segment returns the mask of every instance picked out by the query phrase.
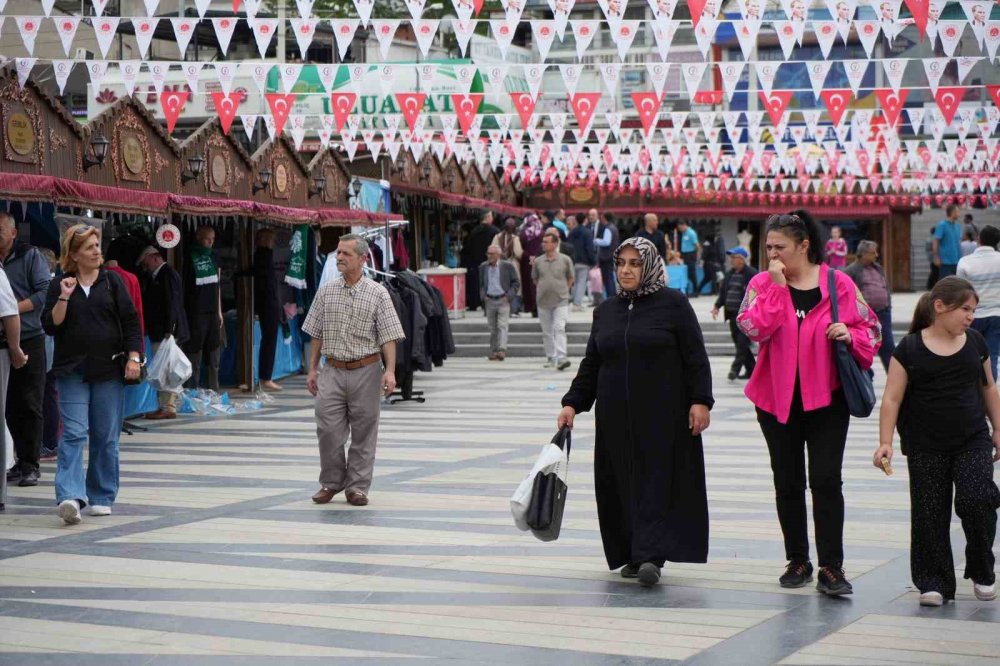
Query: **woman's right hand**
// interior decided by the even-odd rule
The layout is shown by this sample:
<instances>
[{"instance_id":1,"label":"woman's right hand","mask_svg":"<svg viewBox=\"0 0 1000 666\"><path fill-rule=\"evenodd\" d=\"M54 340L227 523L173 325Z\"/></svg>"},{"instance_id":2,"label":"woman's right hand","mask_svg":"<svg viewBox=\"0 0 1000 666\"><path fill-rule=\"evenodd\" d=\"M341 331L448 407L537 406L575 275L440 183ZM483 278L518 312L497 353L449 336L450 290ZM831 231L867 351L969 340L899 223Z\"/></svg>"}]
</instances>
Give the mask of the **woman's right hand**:
<instances>
[{"instance_id":1,"label":"woman's right hand","mask_svg":"<svg viewBox=\"0 0 1000 666\"><path fill-rule=\"evenodd\" d=\"M560 412L557 419L557 426L560 430L565 427L572 430L574 423L574 419L577 411L571 406L565 406Z\"/></svg>"},{"instance_id":2,"label":"woman's right hand","mask_svg":"<svg viewBox=\"0 0 1000 666\"><path fill-rule=\"evenodd\" d=\"M772 281L776 284L782 285L786 285L787 281L784 274L785 266L783 262L779 259L772 259L769 264L768 271Z\"/></svg>"},{"instance_id":3,"label":"woman's right hand","mask_svg":"<svg viewBox=\"0 0 1000 666\"><path fill-rule=\"evenodd\" d=\"M67 298L71 296L77 285L77 280L73 277L65 277L60 282L61 296Z\"/></svg>"},{"instance_id":4,"label":"woman's right hand","mask_svg":"<svg viewBox=\"0 0 1000 666\"><path fill-rule=\"evenodd\" d=\"M891 465L893 454L893 447L889 444L882 444L877 450L873 456L873 465L880 470L884 470L881 460L885 457Z\"/></svg>"}]
</instances>

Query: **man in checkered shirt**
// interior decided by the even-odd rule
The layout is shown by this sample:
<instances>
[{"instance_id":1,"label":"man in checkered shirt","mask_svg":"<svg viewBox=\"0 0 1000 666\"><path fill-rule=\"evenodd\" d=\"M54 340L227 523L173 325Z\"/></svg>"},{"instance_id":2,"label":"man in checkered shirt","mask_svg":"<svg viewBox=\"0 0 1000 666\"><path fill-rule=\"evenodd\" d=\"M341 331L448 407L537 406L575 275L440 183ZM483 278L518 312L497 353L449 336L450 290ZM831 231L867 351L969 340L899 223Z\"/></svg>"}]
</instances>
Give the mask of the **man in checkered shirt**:
<instances>
[{"instance_id":1,"label":"man in checkered shirt","mask_svg":"<svg viewBox=\"0 0 1000 666\"><path fill-rule=\"evenodd\" d=\"M302 328L312 339L307 387L316 398L315 410L321 463L320 479L321 489L311 497L315 503L326 504L340 491L346 491L347 502L355 506L366 506L374 467L381 399L391 394L396 385L394 372L397 341L406 339L400 322L386 288L364 276L362 272L369 244L360 236L349 234L341 237L336 252L336 263L341 277L322 286L318 291ZM352 441L349 454L344 452L348 438ZM320 356L326 359L325 367L319 369Z\"/></svg>"}]
</instances>

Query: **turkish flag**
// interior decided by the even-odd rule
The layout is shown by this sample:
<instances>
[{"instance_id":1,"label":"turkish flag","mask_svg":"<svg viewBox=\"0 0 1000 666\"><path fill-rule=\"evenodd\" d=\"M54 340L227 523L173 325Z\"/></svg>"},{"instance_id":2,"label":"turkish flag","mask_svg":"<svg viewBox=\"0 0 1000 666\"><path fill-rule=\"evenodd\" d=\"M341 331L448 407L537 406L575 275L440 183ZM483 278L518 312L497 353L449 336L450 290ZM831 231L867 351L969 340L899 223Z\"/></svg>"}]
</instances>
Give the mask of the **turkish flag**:
<instances>
[{"instance_id":1,"label":"turkish flag","mask_svg":"<svg viewBox=\"0 0 1000 666\"><path fill-rule=\"evenodd\" d=\"M292 94L267 93L265 95L275 123L275 128L276 136L280 136L297 96Z\"/></svg>"},{"instance_id":2,"label":"turkish flag","mask_svg":"<svg viewBox=\"0 0 1000 666\"><path fill-rule=\"evenodd\" d=\"M1000 85L985 85L986 88L996 107L1000 108Z\"/></svg>"},{"instance_id":3,"label":"turkish flag","mask_svg":"<svg viewBox=\"0 0 1000 666\"><path fill-rule=\"evenodd\" d=\"M484 95L480 93L466 95L452 94L451 99L461 127L464 133L468 135L470 131L472 123L481 104Z\"/></svg>"},{"instance_id":4,"label":"turkish flag","mask_svg":"<svg viewBox=\"0 0 1000 666\"><path fill-rule=\"evenodd\" d=\"M839 126L849 103L853 97L851 89L833 89L827 90L825 89L821 91L820 96L830 114L831 120L835 126Z\"/></svg>"},{"instance_id":5,"label":"turkish flag","mask_svg":"<svg viewBox=\"0 0 1000 666\"><path fill-rule=\"evenodd\" d=\"M426 93L396 93L395 96L404 117L411 131L415 131L415 126L417 118L423 108L426 98Z\"/></svg>"},{"instance_id":6,"label":"turkish flag","mask_svg":"<svg viewBox=\"0 0 1000 666\"><path fill-rule=\"evenodd\" d=\"M219 91L211 92L212 99L216 109L224 133L228 135L232 123L237 113L240 104L242 100L242 94L239 92L232 92L227 95L223 92Z\"/></svg>"},{"instance_id":7,"label":"turkish flag","mask_svg":"<svg viewBox=\"0 0 1000 666\"><path fill-rule=\"evenodd\" d=\"M514 106L518 113L522 123L522 127L526 129L528 128L537 101L529 92L515 92L510 94Z\"/></svg>"},{"instance_id":8,"label":"turkish flag","mask_svg":"<svg viewBox=\"0 0 1000 666\"><path fill-rule=\"evenodd\" d=\"M189 91L165 91L160 97L160 101L163 112L167 122L167 129L168 133L172 133L179 116L190 95Z\"/></svg>"},{"instance_id":9,"label":"turkish flag","mask_svg":"<svg viewBox=\"0 0 1000 666\"><path fill-rule=\"evenodd\" d=\"M355 104L357 97L356 93L331 93L331 100L336 129L338 133L342 132L343 127Z\"/></svg>"},{"instance_id":10,"label":"turkish flag","mask_svg":"<svg viewBox=\"0 0 1000 666\"><path fill-rule=\"evenodd\" d=\"M939 87L935 95L935 99L947 125L951 124L966 91L966 87Z\"/></svg>"},{"instance_id":11,"label":"turkish flag","mask_svg":"<svg viewBox=\"0 0 1000 666\"><path fill-rule=\"evenodd\" d=\"M484 4L484 0L474 0L474 13L478 16L482 9Z\"/></svg>"},{"instance_id":12,"label":"turkish flag","mask_svg":"<svg viewBox=\"0 0 1000 666\"><path fill-rule=\"evenodd\" d=\"M655 125L662 102L660 96L653 92L633 92L631 95L635 107L638 111L644 134L649 135L650 131Z\"/></svg>"},{"instance_id":13,"label":"turkish flag","mask_svg":"<svg viewBox=\"0 0 1000 666\"><path fill-rule=\"evenodd\" d=\"M792 91L775 90L769 95L761 91L759 92L760 98L766 109L773 125L779 125L781 120L793 93Z\"/></svg>"},{"instance_id":14,"label":"turkish flag","mask_svg":"<svg viewBox=\"0 0 1000 666\"><path fill-rule=\"evenodd\" d=\"M711 90L707 91L700 91L695 93L694 100L695 104L718 105L722 103L724 91L720 90Z\"/></svg>"},{"instance_id":15,"label":"turkish flag","mask_svg":"<svg viewBox=\"0 0 1000 666\"><path fill-rule=\"evenodd\" d=\"M898 94L891 89L876 89L875 91L883 112L883 116L888 126L895 127L898 123L899 117L908 95L909 89L901 88Z\"/></svg>"},{"instance_id":16,"label":"turkish flag","mask_svg":"<svg viewBox=\"0 0 1000 666\"><path fill-rule=\"evenodd\" d=\"M588 93L577 93L571 96L570 102L580 128L584 133L588 130L599 101L602 97L602 93L596 92Z\"/></svg>"},{"instance_id":17,"label":"turkish flag","mask_svg":"<svg viewBox=\"0 0 1000 666\"><path fill-rule=\"evenodd\" d=\"M910 11L917 26L922 42L926 34L926 30L928 19L930 0L905 0L905 4Z\"/></svg>"},{"instance_id":18,"label":"turkish flag","mask_svg":"<svg viewBox=\"0 0 1000 666\"><path fill-rule=\"evenodd\" d=\"M234 14L238 12L241 4L241 0L232 0L232 6Z\"/></svg>"}]
</instances>

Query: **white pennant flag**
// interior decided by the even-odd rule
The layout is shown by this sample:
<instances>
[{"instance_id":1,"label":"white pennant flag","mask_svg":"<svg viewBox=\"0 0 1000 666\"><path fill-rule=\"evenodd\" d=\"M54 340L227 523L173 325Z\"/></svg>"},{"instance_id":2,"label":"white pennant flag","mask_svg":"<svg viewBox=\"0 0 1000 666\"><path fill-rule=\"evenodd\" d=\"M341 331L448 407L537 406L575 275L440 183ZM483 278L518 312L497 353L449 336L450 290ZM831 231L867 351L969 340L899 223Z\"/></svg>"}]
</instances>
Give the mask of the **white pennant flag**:
<instances>
[{"instance_id":1,"label":"white pennant flag","mask_svg":"<svg viewBox=\"0 0 1000 666\"><path fill-rule=\"evenodd\" d=\"M93 7L94 11L94 15L98 17L102 16L107 4L108 0L91 0Z\"/></svg>"},{"instance_id":2,"label":"white pennant flag","mask_svg":"<svg viewBox=\"0 0 1000 666\"><path fill-rule=\"evenodd\" d=\"M509 66L505 64L498 64L494 65L490 65L487 70L487 74L493 97L498 98L501 93L505 92L504 82L508 73Z\"/></svg>"},{"instance_id":3,"label":"white pennant flag","mask_svg":"<svg viewBox=\"0 0 1000 666\"><path fill-rule=\"evenodd\" d=\"M478 72L478 68L474 65L468 64L463 64L455 67L454 69L459 90L463 94L469 94L475 77Z\"/></svg>"},{"instance_id":4,"label":"white pennant flag","mask_svg":"<svg viewBox=\"0 0 1000 666\"><path fill-rule=\"evenodd\" d=\"M955 50L961 39L967 21L955 20L944 21L943 20L939 22L939 28L938 32L945 54L950 57L954 55Z\"/></svg>"},{"instance_id":5,"label":"white pennant flag","mask_svg":"<svg viewBox=\"0 0 1000 666\"><path fill-rule=\"evenodd\" d=\"M958 59L958 84L963 84L967 76L979 61L984 58L978 57L972 57L964 56L959 58Z\"/></svg>"},{"instance_id":6,"label":"white pennant flag","mask_svg":"<svg viewBox=\"0 0 1000 666\"><path fill-rule=\"evenodd\" d=\"M308 49L314 38L319 19L312 19L294 18L289 21L295 36L303 60L306 59Z\"/></svg>"},{"instance_id":7,"label":"white pennant flag","mask_svg":"<svg viewBox=\"0 0 1000 666\"><path fill-rule=\"evenodd\" d=\"M773 85L779 64L772 62L757 62L755 65L755 72L761 88L769 98L771 94Z\"/></svg>"},{"instance_id":8,"label":"white pennant flag","mask_svg":"<svg viewBox=\"0 0 1000 666\"><path fill-rule=\"evenodd\" d=\"M550 20L532 20L530 23L534 42L538 48L539 54L539 61L544 62L547 58L552 44L556 35L556 31L554 25L555 22Z\"/></svg>"},{"instance_id":9,"label":"white pennant flag","mask_svg":"<svg viewBox=\"0 0 1000 666\"><path fill-rule=\"evenodd\" d=\"M601 28L601 22L596 20L578 20L574 19L569 21L573 32L576 45L577 57L581 60L584 56L585 52L592 42L594 37Z\"/></svg>"},{"instance_id":10,"label":"white pennant flag","mask_svg":"<svg viewBox=\"0 0 1000 666\"><path fill-rule=\"evenodd\" d=\"M430 87L434 85L439 65L431 63L420 63L417 68L418 74L418 78L421 88L430 89Z\"/></svg>"},{"instance_id":11,"label":"white pennant flag","mask_svg":"<svg viewBox=\"0 0 1000 666\"><path fill-rule=\"evenodd\" d=\"M56 81L59 89L60 95L64 94L64 88L74 66L75 62L74 60L53 60L52 63L54 75Z\"/></svg>"},{"instance_id":12,"label":"white pennant flag","mask_svg":"<svg viewBox=\"0 0 1000 666\"><path fill-rule=\"evenodd\" d=\"M312 10L314 4L314 0L295 0L298 11L301 18L308 18L311 16Z\"/></svg>"},{"instance_id":13,"label":"white pennant flag","mask_svg":"<svg viewBox=\"0 0 1000 666\"><path fill-rule=\"evenodd\" d=\"M245 10L248 19L256 17L260 9L263 0L243 0L242 4Z\"/></svg>"},{"instance_id":14,"label":"white pennant flag","mask_svg":"<svg viewBox=\"0 0 1000 666\"><path fill-rule=\"evenodd\" d=\"M368 65L355 63L348 66L348 70L352 86L356 93L360 94L363 92L362 87L362 83L368 71Z\"/></svg>"},{"instance_id":15,"label":"white pennant flag","mask_svg":"<svg viewBox=\"0 0 1000 666\"><path fill-rule=\"evenodd\" d=\"M326 93L332 92L335 81L340 68L340 65L325 64L316 66L316 71Z\"/></svg>"},{"instance_id":16,"label":"white pennant flag","mask_svg":"<svg viewBox=\"0 0 1000 666\"><path fill-rule=\"evenodd\" d=\"M914 134L920 134L925 112L923 108L910 107L903 109L908 115Z\"/></svg>"},{"instance_id":17,"label":"white pennant flag","mask_svg":"<svg viewBox=\"0 0 1000 666\"><path fill-rule=\"evenodd\" d=\"M276 131L276 122L272 114L264 114L262 118L270 140L273 142L275 140L277 132Z\"/></svg>"},{"instance_id":18,"label":"white pennant flag","mask_svg":"<svg viewBox=\"0 0 1000 666\"><path fill-rule=\"evenodd\" d=\"M694 31L698 46L704 57L708 59L708 52L714 39L718 24L718 20L703 15Z\"/></svg>"},{"instance_id":19,"label":"white pennant flag","mask_svg":"<svg viewBox=\"0 0 1000 666\"><path fill-rule=\"evenodd\" d=\"M894 59L887 59L882 61L886 76L894 93L899 94L902 81L908 60L899 58Z\"/></svg>"},{"instance_id":20,"label":"white pennant flag","mask_svg":"<svg viewBox=\"0 0 1000 666\"><path fill-rule=\"evenodd\" d=\"M617 47L620 60L624 62L637 33L641 27L642 20L622 20L618 24L611 27L611 36Z\"/></svg>"},{"instance_id":21,"label":"white pennant flag","mask_svg":"<svg viewBox=\"0 0 1000 666\"><path fill-rule=\"evenodd\" d=\"M756 46L757 37L762 22L758 19L749 19L741 21L733 21L733 25L745 60L750 60L752 54Z\"/></svg>"},{"instance_id":22,"label":"white pennant flag","mask_svg":"<svg viewBox=\"0 0 1000 666\"><path fill-rule=\"evenodd\" d=\"M802 114L809 133L813 138L813 140L818 142L821 138L819 127L819 123L822 111L818 109L802 110Z\"/></svg>"},{"instance_id":23,"label":"white pennant flag","mask_svg":"<svg viewBox=\"0 0 1000 666\"><path fill-rule=\"evenodd\" d=\"M353 162L355 157L358 146L358 142L352 139L342 139L342 144L347 155L349 162Z\"/></svg>"},{"instance_id":24,"label":"white pennant flag","mask_svg":"<svg viewBox=\"0 0 1000 666\"><path fill-rule=\"evenodd\" d=\"M131 19L140 55L144 60L147 56L150 43L159 21L159 18L152 18L144 17L142 18L135 18ZM62 20L60 19L57 24Z\"/></svg>"},{"instance_id":25,"label":"white pennant flag","mask_svg":"<svg viewBox=\"0 0 1000 666\"><path fill-rule=\"evenodd\" d=\"M985 47L991 61L997 57L998 47L1000 47L1000 21L988 21L984 41Z\"/></svg>"},{"instance_id":26,"label":"white pennant flag","mask_svg":"<svg viewBox=\"0 0 1000 666\"><path fill-rule=\"evenodd\" d=\"M747 63L740 61L728 61L719 64L720 73L727 96L728 101L732 101L736 86L743 75Z\"/></svg>"},{"instance_id":27,"label":"white pennant flag","mask_svg":"<svg viewBox=\"0 0 1000 666\"><path fill-rule=\"evenodd\" d=\"M41 2L44 14L47 18L51 16L51 12L54 6L55 0L42 0Z\"/></svg>"},{"instance_id":28,"label":"white pennant flag","mask_svg":"<svg viewBox=\"0 0 1000 666\"><path fill-rule=\"evenodd\" d=\"M17 25L24 45L29 54L33 54L35 40L38 34L40 25L42 18L37 16L18 16L14 18Z\"/></svg>"},{"instance_id":29,"label":"white pennant flag","mask_svg":"<svg viewBox=\"0 0 1000 666\"><path fill-rule=\"evenodd\" d=\"M440 22L440 19L416 19L411 21L411 25L419 48L424 57L428 57L429 49L438 30Z\"/></svg>"},{"instance_id":30,"label":"white pennant flag","mask_svg":"<svg viewBox=\"0 0 1000 666\"><path fill-rule=\"evenodd\" d=\"M564 64L558 66L560 70L567 92L571 96L575 95L578 83L579 83L582 69L581 65L571 64L568 65ZM602 73L603 75L603 66Z\"/></svg>"},{"instance_id":31,"label":"white pennant flag","mask_svg":"<svg viewBox=\"0 0 1000 666\"><path fill-rule=\"evenodd\" d=\"M341 59L345 58L348 49L355 36L358 27L360 23L360 19L331 19L330 23L337 42L338 49Z\"/></svg>"},{"instance_id":32,"label":"white pennant flag","mask_svg":"<svg viewBox=\"0 0 1000 666\"><path fill-rule=\"evenodd\" d=\"M859 88L866 73L868 68L869 60L846 60L842 62L846 73L849 84L856 98L857 97Z\"/></svg>"},{"instance_id":33,"label":"white pennant flag","mask_svg":"<svg viewBox=\"0 0 1000 666\"><path fill-rule=\"evenodd\" d=\"M826 79L833 63L829 61L811 61L807 63L807 69L815 99L819 100L821 92L824 88Z\"/></svg>"},{"instance_id":34,"label":"white pennant flag","mask_svg":"<svg viewBox=\"0 0 1000 666\"><path fill-rule=\"evenodd\" d=\"M813 21L813 30L823 55L824 59L829 58L832 47L838 33L835 21Z\"/></svg>"},{"instance_id":35,"label":"white pennant flag","mask_svg":"<svg viewBox=\"0 0 1000 666\"><path fill-rule=\"evenodd\" d=\"M184 75L188 86L193 94L197 94L199 90L199 83L200 75L205 63L190 61L183 63Z\"/></svg>"},{"instance_id":36,"label":"white pennant flag","mask_svg":"<svg viewBox=\"0 0 1000 666\"><path fill-rule=\"evenodd\" d=\"M330 140L332 135L332 131L324 128L317 130L318 137L320 141L321 145L324 150L329 148Z\"/></svg>"},{"instance_id":37,"label":"white pennant flag","mask_svg":"<svg viewBox=\"0 0 1000 666\"><path fill-rule=\"evenodd\" d=\"M452 25L462 57L466 57L469 42L477 25L477 21L454 19Z\"/></svg>"},{"instance_id":38,"label":"white pennant flag","mask_svg":"<svg viewBox=\"0 0 1000 666\"><path fill-rule=\"evenodd\" d=\"M400 23L400 19L376 19L371 21L372 27L379 45L381 58L386 61L389 57L389 52L391 47L397 30Z\"/></svg>"},{"instance_id":39,"label":"white pennant flag","mask_svg":"<svg viewBox=\"0 0 1000 666\"><path fill-rule=\"evenodd\" d=\"M600 69L603 81L611 96L614 97L616 93L622 65L614 63L601 64ZM575 85L574 90L575 93Z\"/></svg>"},{"instance_id":40,"label":"white pennant flag","mask_svg":"<svg viewBox=\"0 0 1000 666\"><path fill-rule=\"evenodd\" d=\"M301 63L283 63L279 65L279 73L281 80L283 89L285 94L291 93L301 74L303 66Z\"/></svg>"},{"instance_id":41,"label":"white pennant flag","mask_svg":"<svg viewBox=\"0 0 1000 666\"><path fill-rule=\"evenodd\" d=\"M426 0L405 0L405 3L413 20L419 20L425 7Z\"/></svg>"},{"instance_id":42,"label":"white pennant flag","mask_svg":"<svg viewBox=\"0 0 1000 666\"><path fill-rule=\"evenodd\" d=\"M200 19L204 19L207 11L212 1L213 0L194 0L197 13Z\"/></svg>"},{"instance_id":43,"label":"white pennant flag","mask_svg":"<svg viewBox=\"0 0 1000 666\"><path fill-rule=\"evenodd\" d=\"M155 15L159 4L159 0L143 0L144 5L146 10L146 16L151 17Z\"/></svg>"},{"instance_id":44,"label":"white pennant flag","mask_svg":"<svg viewBox=\"0 0 1000 666\"><path fill-rule=\"evenodd\" d=\"M543 64L529 64L523 66L524 76L529 85L529 91L533 99L537 99L544 74L547 66Z\"/></svg>"},{"instance_id":45,"label":"white pennant flag","mask_svg":"<svg viewBox=\"0 0 1000 666\"><path fill-rule=\"evenodd\" d=\"M502 57L506 59L507 51L511 43L517 28L517 22L506 20L499 20L491 19L490 24L494 37Z\"/></svg>"},{"instance_id":46,"label":"white pennant flag","mask_svg":"<svg viewBox=\"0 0 1000 666\"><path fill-rule=\"evenodd\" d=\"M236 27L237 19L230 17L216 18L211 19L214 30L221 49L224 55L228 54L228 49Z\"/></svg>"},{"instance_id":47,"label":"white pennant flag","mask_svg":"<svg viewBox=\"0 0 1000 666\"><path fill-rule=\"evenodd\" d=\"M116 34L120 20L118 17L112 18L102 18L93 20L93 27L96 39L103 58L106 58L112 42Z\"/></svg>"},{"instance_id":48,"label":"white pennant flag","mask_svg":"<svg viewBox=\"0 0 1000 666\"><path fill-rule=\"evenodd\" d=\"M690 99L693 99L699 88L702 79L707 67L707 62L698 62L694 63L685 63L681 65L683 75Z\"/></svg>"},{"instance_id":49,"label":"white pennant flag","mask_svg":"<svg viewBox=\"0 0 1000 666\"><path fill-rule=\"evenodd\" d=\"M880 30L880 24L876 21L855 21L854 23L858 37L862 44L868 57L871 59L874 45L877 40Z\"/></svg>"},{"instance_id":50,"label":"white pennant flag","mask_svg":"<svg viewBox=\"0 0 1000 666\"><path fill-rule=\"evenodd\" d=\"M472 2L468 0L451 0L455 10L456 14L460 20L470 20L474 11L474 6Z\"/></svg>"},{"instance_id":51,"label":"white pennant flag","mask_svg":"<svg viewBox=\"0 0 1000 666\"><path fill-rule=\"evenodd\" d=\"M374 7L375 0L353 0L357 11L363 25L363 26L367 28L370 22Z\"/></svg>"},{"instance_id":52,"label":"white pennant flag","mask_svg":"<svg viewBox=\"0 0 1000 666\"><path fill-rule=\"evenodd\" d=\"M103 60L91 60L86 63L92 90L92 93L96 95L99 91L99 88L105 77L108 66L108 62Z\"/></svg>"},{"instance_id":53,"label":"white pennant flag","mask_svg":"<svg viewBox=\"0 0 1000 666\"><path fill-rule=\"evenodd\" d=\"M244 68L249 67L251 76L261 95L265 94L266 88L266 83L268 75L273 65L270 63L243 63L241 66L241 73Z\"/></svg>"},{"instance_id":54,"label":"white pennant flag","mask_svg":"<svg viewBox=\"0 0 1000 666\"><path fill-rule=\"evenodd\" d=\"M669 71L669 63L665 62L659 63L646 61L647 79L653 84L653 89L659 98L663 97L665 85Z\"/></svg>"},{"instance_id":55,"label":"white pennant flag","mask_svg":"<svg viewBox=\"0 0 1000 666\"><path fill-rule=\"evenodd\" d=\"M789 60L793 49L797 42L795 25L790 21L774 21L773 25L778 37L779 43L783 52L785 60Z\"/></svg>"},{"instance_id":56,"label":"white pennant flag","mask_svg":"<svg viewBox=\"0 0 1000 666\"><path fill-rule=\"evenodd\" d=\"M939 82L950 59L941 57L943 58L924 58L921 60L924 67L926 76L932 95L936 95Z\"/></svg>"},{"instance_id":57,"label":"white pennant flag","mask_svg":"<svg viewBox=\"0 0 1000 666\"><path fill-rule=\"evenodd\" d=\"M180 56L183 59L198 22L192 19L170 18L172 24ZM275 25L278 21L272 21ZM274 32L272 27L271 33Z\"/></svg>"},{"instance_id":58,"label":"white pennant flag","mask_svg":"<svg viewBox=\"0 0 1000 666\"><path fill-rule=\"evenodd\" d=\"M378 78L381 91L384 96L389 96L395 86L397 73L394 65L390 64L382 64L378 66Z\"/></svg>"},{"instance_id":59,"label":"white pennant flag","mask_svg":"<svg viewBox=\"0 0 1000 666\"><path fill-rule=\"evenodd\" d=\"M651 25L659 56L665 62L668 60L669 52L675 35L679 25L678 21L667 19L659 19L651 24Z\"/></svg>"},{"instance_id":60,"label":"white pennant flag","mask_svg":"<svg viewBox=\"0 0 1000 666\"><path fill-rule=\"evenodd\" d=\"M154 89L157 94L162 94L164 87L166 77L170 63L162 61L152 61L147 63L147 68L150 74Z\"/></svg>"},{"instance_id":61,"label":"white pennant flag","mask_svg":"<svg viewBox=\"0 0 1000 666\"><path fill-rule=\"evenodd\" d=\"M119 68L120 74L127 96L133 95L135 88L136 81L141 65L141 60L128 60L119 62Z\"/></svg>"},{"instance_id":62,"label":"white pennant flag","mask_svg":"<svg viewBox=\"0 0 1000 666\"><path fill-rule=\"evenodd\" d=\"M55 25L64 49L65 55L69 57L72 44L75 35L80 21L80 17L73 17L68 16L55 19Z\"/></svg>"},{"instance_id":63,"label":"white pennant flag","mask_svg":"<svg viewBox=\"0 0 1000 666\"><path fill-rule=\"evenodd\" d=\"M259 53L262 58L266 57L266 53L272 39L278 27L278 19L260 19L255 17L246 19L254 34Z\"/></svg>"},{"instance_id":64,"label":"white pennant flag","mask_svg":"<svg viewBox=\"0 0 1000 666\"><path fill-rule=\"evenodd\" d=\"M219 61L214 64L215 73L224 94L227 96L231 93L232 88L232 84L238 70L238 63L234 62Z\"/></svg>"}]
</instances>

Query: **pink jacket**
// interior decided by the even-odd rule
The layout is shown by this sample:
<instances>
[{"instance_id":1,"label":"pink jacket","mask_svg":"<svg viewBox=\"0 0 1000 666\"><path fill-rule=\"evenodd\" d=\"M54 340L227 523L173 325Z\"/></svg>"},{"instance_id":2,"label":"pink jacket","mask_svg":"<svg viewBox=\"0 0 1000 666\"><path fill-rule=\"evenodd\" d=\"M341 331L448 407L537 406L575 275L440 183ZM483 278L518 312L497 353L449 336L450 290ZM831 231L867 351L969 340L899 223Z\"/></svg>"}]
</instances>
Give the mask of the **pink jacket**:
<instances>
[{"instance_id":1,"label":"pink jacket","mask_svg":"<svg viewBox=\"0 0 1000 666\"><path fill-rule=\"evenodd\" d=\"M768 272L761 272L751 279L737 319L739 326L750 339L761 345L757 364L745 390L746 396L759 408L776 416L779 422L786 423L791 409L797 369L799 373L803 407L806 412L830 405L833 391L841 385L835 366L833 344L824 334L833 319L828 289L828 266L821 264L819 283L822 296L820 303L807 314L799 327L788 286L774 284ZM881 329L879 321L850 277L839 271L835 271L840 321L848 326L853 338L851 352L864 370L869 368L881 343Z\"/></svg>"}]
</instances>

